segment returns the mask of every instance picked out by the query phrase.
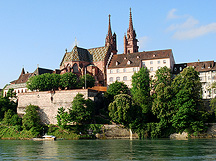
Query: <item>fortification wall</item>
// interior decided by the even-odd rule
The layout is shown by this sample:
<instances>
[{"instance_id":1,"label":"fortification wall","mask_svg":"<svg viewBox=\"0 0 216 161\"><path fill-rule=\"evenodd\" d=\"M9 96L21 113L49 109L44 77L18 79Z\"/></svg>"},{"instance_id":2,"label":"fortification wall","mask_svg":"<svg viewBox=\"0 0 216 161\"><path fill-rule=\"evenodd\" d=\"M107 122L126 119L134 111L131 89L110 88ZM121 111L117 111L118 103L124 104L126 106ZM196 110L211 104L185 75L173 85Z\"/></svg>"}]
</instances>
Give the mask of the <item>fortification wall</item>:
<instances>
[{"instance_id":1,"label":"fortification wall","mask_svg":"<svg viewBox=\"0 0 216 161\"><path fill-rule=\"evenodd\" d=\"M21 116L25 114L25 107L29 105L34 105L39 106L40 118L41 116L42 123L47 124L57 124L57 120L56 117L58 109L58 108L63 107L67 110L71 106L71 102L72 102L74 98L78 93L83 94L85 99L89 98L92 99L97 95L97 91L95 91L87 89L78 89L74 90L70 90L50 91L39 92L19 93L18 96L18 104L17 111L18 115L22 115Z\"/></svg>"}]
</instances>

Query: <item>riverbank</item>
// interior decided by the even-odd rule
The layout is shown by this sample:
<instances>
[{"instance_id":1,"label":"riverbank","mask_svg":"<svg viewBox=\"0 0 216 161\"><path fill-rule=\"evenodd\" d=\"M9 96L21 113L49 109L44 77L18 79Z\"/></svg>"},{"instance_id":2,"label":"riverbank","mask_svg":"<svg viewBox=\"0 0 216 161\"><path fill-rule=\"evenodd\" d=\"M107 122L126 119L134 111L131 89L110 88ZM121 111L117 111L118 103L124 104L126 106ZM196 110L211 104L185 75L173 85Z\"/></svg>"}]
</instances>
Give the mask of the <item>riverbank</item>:
<instances>
[{"instance_id":1,"label":"riverbank","mask_svg":"<svg viewBox=\"0 0 216 161\"><path fill-rule=\"evenodd\" d=\"M128 129L121 125L93 125L97 127L97 129L92 130L83 132L84 130L79 127L80 132L79 133L70 127L70 129L62 129L56 126L52 125L46 128L47 134L56 136L56 138L61 139L71 140L90 139L139 139L139 138L138 134L134 133L133 133ZM16 126L7 126L0 124L0 139L5 140L29 140L38 136L36 132L32 130L29 131L25 130L19 131L18 127ZM205 125L209 128L208 129L206 133L201 133L197 135L189 135L185 132L181 134L177 133L170 135L170 139L182 140L193 139L216 138L216 123L210 123Z\"/></svg>"}]
</instances>

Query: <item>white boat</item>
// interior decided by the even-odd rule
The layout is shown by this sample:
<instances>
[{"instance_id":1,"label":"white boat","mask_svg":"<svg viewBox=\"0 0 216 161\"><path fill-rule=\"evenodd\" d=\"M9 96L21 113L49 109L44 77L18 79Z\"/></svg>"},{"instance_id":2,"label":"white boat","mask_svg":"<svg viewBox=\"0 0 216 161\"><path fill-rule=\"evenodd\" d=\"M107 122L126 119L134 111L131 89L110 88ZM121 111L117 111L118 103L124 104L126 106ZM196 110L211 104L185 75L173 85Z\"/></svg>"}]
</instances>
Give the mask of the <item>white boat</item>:
<instances>
[{"instance_id":1,"label":"white boat","mask_svg":"<svg viewBox=\"0 0 216 161\"><path fill-rule=\"evenodd\" d=\"M31 140L38 141L51 141L56 140L56 137L52 135L47 135L46 133L43 137L42 135L42 138L34 138Z\"/></svg>"}]
</instances>

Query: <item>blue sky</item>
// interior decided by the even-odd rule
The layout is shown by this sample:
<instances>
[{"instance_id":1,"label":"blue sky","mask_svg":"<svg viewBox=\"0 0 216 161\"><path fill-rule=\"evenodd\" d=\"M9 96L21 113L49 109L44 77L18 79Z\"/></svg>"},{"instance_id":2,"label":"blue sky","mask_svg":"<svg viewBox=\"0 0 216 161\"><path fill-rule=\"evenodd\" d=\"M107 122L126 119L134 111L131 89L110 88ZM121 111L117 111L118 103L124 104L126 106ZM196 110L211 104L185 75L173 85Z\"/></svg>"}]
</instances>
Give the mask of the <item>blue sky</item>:
<instances>
[{"instance_id":1,"label":"blue sky","mask_svg":"<svg viewBox=\"0 0 216 161\"><path fill-rule=\"evenodd\" d=\"M129 8L132 8L133 23L139 42L139 51L147 51L167 49L172 49L176 63L193 62L198 60L205 61L216 60L216 0L183 0L179 1L175 0L114 0L82 0L78 1L72 0L37 0L33 1L29 0L0 0L0 82L0 88L2 88L8 83L18 78L21 72L23 66L27 72L33 72L37 67L37 63L41 67L51 69L58 69L67 47L68 52L74 47L76 37L79 47L90 48L104 46L106 36L108 28L108 15L111 14L111 20L112 32L117 33L117 39L118 53L123 53L123 37L127 30L129 23Z\"/></svg>"}]
</instances>

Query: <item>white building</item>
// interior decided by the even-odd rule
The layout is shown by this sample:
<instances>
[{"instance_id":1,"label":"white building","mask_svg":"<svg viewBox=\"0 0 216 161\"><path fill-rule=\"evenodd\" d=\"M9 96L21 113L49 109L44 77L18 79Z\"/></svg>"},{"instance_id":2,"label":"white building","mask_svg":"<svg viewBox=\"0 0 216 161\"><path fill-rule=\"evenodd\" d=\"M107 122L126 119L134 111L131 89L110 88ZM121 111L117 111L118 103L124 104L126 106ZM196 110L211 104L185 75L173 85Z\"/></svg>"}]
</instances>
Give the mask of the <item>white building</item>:
<instances>
[{"instance_id":1,"label":"white building","mask_svg":"<svg viewBox=\"0 0 216 161\"><path fill-rule=\"evenodd\" d=\"M132 76L135 72L139 71L142 66L146 67L149 69L151 78L152 77L154 77L156 70L162 67L166 66L172 70L175 63L172 51L173 50L169 49L167 50L159 50L155 51L139 52L127 54L119 54L113 55L111 61L108 66L107 73L107 83L108 85L116 81L123 81L129 88L133 87L131 86L132 80Z\"/></svg>"},{"instance_id":2,"label":"white building","mask_svg":"<svg viewBox=\"0 0 216 161\"><path fill-rule=\"evenodd\" d=\"M216 89L211 88L212 84L212 83L216 81L216 63L213 61L198 62L200 61L196 62L188 63L179 64L175 64L174 67L174 74L178 74L179 73L185 68L189 66L193 67L195 70L199 72L200 82L201 80L202 86L202 98L204 99L208 99L216 97Z\"/></svg>"}]
</instances>

